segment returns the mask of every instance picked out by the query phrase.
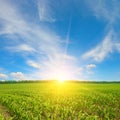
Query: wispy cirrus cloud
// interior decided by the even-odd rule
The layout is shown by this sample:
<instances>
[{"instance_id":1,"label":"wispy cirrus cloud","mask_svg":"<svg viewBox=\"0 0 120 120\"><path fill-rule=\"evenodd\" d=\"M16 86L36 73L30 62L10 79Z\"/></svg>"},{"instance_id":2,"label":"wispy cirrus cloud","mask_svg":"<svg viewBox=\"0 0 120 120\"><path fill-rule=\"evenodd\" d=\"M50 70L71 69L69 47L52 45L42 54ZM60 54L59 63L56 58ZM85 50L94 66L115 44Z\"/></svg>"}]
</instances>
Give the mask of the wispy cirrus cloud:
<instances>
[{"instance_id":1,"label":"wispy cirrus cloud","mask_svg":"<svg viewBox=\"0 0 120 120\"><path fill-rule=\"evenodd\" d=\"M25 27L23 26L26 26L24 20L20 18L22 17L17 13L16 8L13 4L12 6L12 2L11 4L10 1L6 0L8 1L1 0L0 3L1 6L0 7L1 7L0 12L0 21L2 24L2 26L0 30L0 34L8 34L17 33L18 30L20 33L20 29L22 31Z\"/></svg>"},{"instance_id":2,"label":"wispy cirrus cloud","mask_svg":"<svg viewBox=\"0 0 120 120\"><path fill-rule=\"evenodd\" d=\"M6 47L7 50L14 52L30 52L31 53L36 52L36 50L30 46L26 44L22 44L17 46Z\"/></svg>"},{"instance_id":3,"label":"wispy cirrus cloud","mask_svg":"<svg viewBox=\"0 0 120 120\"><path fill-rule=\"evenodd\" d=\"M38 0L38 6L39 18L41 22L55 22L56 20L54 15L54 11L52 10L54 6L54 0L49 0L51 1L47 0Z\"/></svg>"},{"instance_id":4,"label":"wispy cirrus cloud","mask_svg":"<svg viewBox=\"0 0 120 120\"><path fill-rule=\"evenodd\" d=\"M117 51L119 52L119 48L120 48L119 44L120 44L118 35L120 31L116 31L116 25L118 25L120 18L120 13L119 15L120 9L120 1L116 0L110 0L112 1L106 0L96 0L93 2L89 1L91 0L86 0L85 2L87 6L94 16L98 19L102 21L107 21L106 24L106 29L105 27L106 31L105 29L106 32L104 38L101 40L99 41L102 41L90 50L84 54L83 54L82 58L85 59L90 59L94 61L101 62L107 58L108 58L109 55L114 52Z\"/></svg>"},{"instance_id":5,"label":"wispy cirrus cloud","mask_svg":"<svg viewBox=\"0 0 120 120\"><path fill-rule=\"evenodd\" d=\"M27 63L28 65L34 68L38 68L37 69L41 67L42 66L38 63L32 60L28 60Z\"/></svg>"},{"instance_id":6,"label":"wispy cirrus cloud","mask_svg":"<svg viewBox=\"0 0 120 120\"><path fill-rule=\"evenodd\" d=\"M120 43L118 42L119 43L115 43L115 47L116 49L120 54Z\"/></svg>"},{"instance_id":7,"label":"wispy cirrus cloud","mask_svg":"<svg viewBox=\"0 0 120 120\"><path fill-rule=\"evenodd\" d=\"M92 2L89 0L85 0L86 5L90 8L88 9L93 12L94 16L95 16L99 19L105 20L105 21L107 20L110 26L111 23L111 25L117 22L120 18L120 13L119 15L120 11L120 7L119 9L120 3L120 1L118 0L114 0L108 1L110 0L103 0L105 1L101 0L94 0L94 2Z\"/></svg>"},{"instance_id":8,"label":"wispy cirrus cloud","mask_svg":"<svg viewBox=\"0 0 120 120\"><path fill-rule=\"evenodd\" d=\"M73 56L67 54L67 52L65 53L61 46L64 42L65 44L66 39L61 38L56 32L48 28L43 25L39 25L35 23L29 23L19 11L19 7L17 8L12 1L7 1L1 0L0 3L1 7L0 12L0 22L2 22L2 29L0 29L0 35L8 36L7 37L11 39L6 39L7 43L7 45L3 48L6 50L10 52L16 52L20 54L18 55L23 55L23 52L28 52L26 53L31 54L35 57L29 59L26 54L27 58L25 62L28 65L32 67L37 68L37 70L30 72L32 73L27 73L28 77L24 77L24 73L20 72L15 72L11 73L12 78L15 79L33 79L50 79L54 78L55 79L57 74L61 74L58 76L63 76L67 79L71 78L72 79L74 75L74 80L76 75L78 72L79 68L76 64L76 58ZM41 1L38 1L40 21L47 21L52 22L54 21L54 17L52 16L53 12L52 14L51 2L47 1L39 0ZM6 11L3 15L2 11ZM15 35L17 39L14 39L14 35ZM39 66L43 65L42 66L42 67Z\"/></svg>"},{"instance_id":9,"label":"wispy cirrus cloud","mask_svg":"<svg viewBox=\"0 0 120 120\"><path fill-rule=\"evenodd\" d=\"M102 42L97 45L96 47L85 53L82 57L84 59L93 59L95 61L99 62L103 61L107 56L108 58L108 55L112 53L114 49L114 48L113 33L111 32L109 32L102 41Z\"/></svg>"},{"instance_id":10,"label":"wispy cirrus cloud","mask_svg":"<svg viewBox=\"0 0 120 120\"><path fill-rule=\"evenodd\" d=\"M59 43L61 40L60 38L55 32L40 26L36 25L32 23L28 23L22 16L18 11L18 10L15 6L11 4L7 1L1 1L1 5L5 6L4 7L0 9L2 11L6 11L6 14L9 14L9 16L1 14L0 17L1 17L0 21L6 20L4 21L7 21L3 23L3 27L0 31L1 35L4 34L11 37L11 35L15 35L19 37L21 37L21 39L16 39L16 41L19 41L18 44L19 42L18 46L8 46L10 47L17 51L23 50L26 51L32 51L37 50L43 52L43 54L52 54L58 52L60 48L59 47ZM12 39L10 42L12 43ZM20 43L22 42L23 44ZM15 43L15 40L14 41ZM9 41L8 42L9 44Z\"/></svg>"}]
</instances>

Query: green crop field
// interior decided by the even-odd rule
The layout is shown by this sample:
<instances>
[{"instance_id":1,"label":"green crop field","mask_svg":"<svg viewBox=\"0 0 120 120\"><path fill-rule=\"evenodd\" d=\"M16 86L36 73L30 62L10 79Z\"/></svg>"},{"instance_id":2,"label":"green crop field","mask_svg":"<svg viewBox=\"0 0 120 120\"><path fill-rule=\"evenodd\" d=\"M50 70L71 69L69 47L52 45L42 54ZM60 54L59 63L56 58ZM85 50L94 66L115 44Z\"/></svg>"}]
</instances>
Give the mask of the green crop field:
<instances>
[{"instance_id":1,"label":"green crop field","mask_svg":"<svg viewBox=\"0 0 120 120\"><path fill-rule=\"evenodd\" d=\"M0 84L0 120L54 120L120 120L120 84L118 83L80 83L68 82L64 83L50 82L40 82L36 83L18 83Z\"/></svg>"}]
</instances>

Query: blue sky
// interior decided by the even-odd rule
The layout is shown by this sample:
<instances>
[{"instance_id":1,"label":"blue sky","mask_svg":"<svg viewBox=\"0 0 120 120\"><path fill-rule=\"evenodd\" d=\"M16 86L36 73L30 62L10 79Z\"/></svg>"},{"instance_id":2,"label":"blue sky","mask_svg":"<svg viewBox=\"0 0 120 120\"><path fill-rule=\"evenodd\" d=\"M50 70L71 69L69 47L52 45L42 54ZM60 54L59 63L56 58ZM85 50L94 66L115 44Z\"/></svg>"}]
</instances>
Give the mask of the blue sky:
<instances>
[{"instance_id":1,"label":"blue sky","mask_svg":"<svg viewBox=\"0 0 120 120\"><path fill-rule=\"evenodd\" d=\"M0 80L21 80L52 79L71 79L84 80L107 81L116 81L120 80L120 33L120 1L118 0L94 0L94 2L90 0L57 0L59 1L51 0L0 0Z\"/></svg>"}]
</instances>

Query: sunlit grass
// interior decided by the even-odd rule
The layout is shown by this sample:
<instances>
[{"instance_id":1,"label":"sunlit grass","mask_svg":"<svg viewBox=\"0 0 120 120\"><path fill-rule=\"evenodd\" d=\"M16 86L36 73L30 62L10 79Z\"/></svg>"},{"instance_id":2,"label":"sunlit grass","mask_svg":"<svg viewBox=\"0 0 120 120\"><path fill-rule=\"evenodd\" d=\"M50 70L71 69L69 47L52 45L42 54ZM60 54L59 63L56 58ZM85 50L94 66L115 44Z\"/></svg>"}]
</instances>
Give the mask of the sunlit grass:
<instances>
[{"instance_id":1,"label":"sunlit grass","mask_svg":"<svg viewBox=\"0 0 120 120\"><path fill-rule=\"evenodd\" d=\"M120 113L120 84L104 84L82 83L77 83L64 81L62 84L57 81L53 82L49 82L43 83L45 82L37 83L30 83L10 84L6 84L0 85L0 100L4 107L5 105L8 110L13 117L13 120L17 119L18 120L36 120L34 119L43 120L48 120L46 119L53 120L82 120L82 119L86 120L91 120L95 119L98 120L103 119L118 120L120 119L120 115L117 113Z\"/></svg>"}]
</instances>

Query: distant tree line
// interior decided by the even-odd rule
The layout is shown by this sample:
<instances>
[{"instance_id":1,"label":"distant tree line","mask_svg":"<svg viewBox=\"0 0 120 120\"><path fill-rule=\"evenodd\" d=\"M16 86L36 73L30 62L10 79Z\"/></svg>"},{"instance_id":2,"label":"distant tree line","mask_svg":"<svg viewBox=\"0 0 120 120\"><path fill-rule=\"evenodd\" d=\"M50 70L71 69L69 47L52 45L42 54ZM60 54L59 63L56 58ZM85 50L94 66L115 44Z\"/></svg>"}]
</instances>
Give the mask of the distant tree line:
<instances>
[{"instance_id":1,"label":"distant tree line","mask_svg":"<svg viewBox=\"0 0 120 120\"><path fill-rule=\"evenodd\" d=\"M7 81L0 81L0 84L7 84L20 83L49 83L52 82L50 83L55 82L59 82L56 80L22 80L18 81L14 80L11 80ZM109 83L107 84L114 83L120 83L120 81L86 81L72 80L68 80L64 82L67 83L98 83L96 84L104 83L102 84Z\"/></svg>"}]
</instances>

